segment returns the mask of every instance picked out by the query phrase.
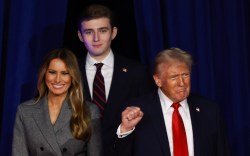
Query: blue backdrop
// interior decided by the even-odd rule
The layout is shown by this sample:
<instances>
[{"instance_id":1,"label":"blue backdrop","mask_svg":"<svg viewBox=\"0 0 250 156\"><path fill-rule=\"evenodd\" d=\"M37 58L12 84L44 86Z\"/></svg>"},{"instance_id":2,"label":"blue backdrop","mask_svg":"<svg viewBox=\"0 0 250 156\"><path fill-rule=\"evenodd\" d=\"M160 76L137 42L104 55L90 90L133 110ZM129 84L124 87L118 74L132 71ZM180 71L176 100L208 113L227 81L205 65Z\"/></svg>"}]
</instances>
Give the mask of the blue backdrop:
<instances>
[{"instance_id":1,"label":"blue backdrop","mask_svg":"<svg viewBox=\"0 0 250 156\"><path fill-rule=\"evenodd\" d=\"M250 74L250 63L249 59L250 41L250 6L248 0L192 0L188 1L184 0L129 0L134 4L130 6L131 10L124 10L120 9L124 12L118 20L123 20L123 25L120 32L130 32L133 39L137 38L138 44L126 49L139 49L140 53L134 54L140 56L141 61L150 66L156 54L163 49L170 47L177 47L191 52L194 58L194 66L192 76L192 91L199 93L212 99L218 102L226 122L226 126L233 155L242 156L250 155ZM0 154L6 156L10 155L13 125L17 106L22 101L29 99L33 94L36 86L37 70L42 60L42 57L49 51L63 45L64 37L64 31L68 6L67 0L56 0L52 1L46 0L0 0L0 88L1 120L1 140ZM114 0L105 0L117 10L125 6L125 2L121 6ZM127 15L132 12L135 14L134 21L129 22ZM129 39L122 39L117 45L132 46L126 44ZM135 21L136 34L132 34L130 30ZM126 18L127 24L124 21Z\"/></svg>"},{"instance_id":2,"label":"blue backdrop","mask_svg":"<svg viewBox=\"0 0 250 156\"><path fill-rule=\"evenodd\" d=\"M249 84L250 76L249 46L250 44L249 36L250 26L250 16L249 12L250 8L249 1L245 0L193 0L189 1L181 0L135 0L135 11L141 56L142 60L150 64L158 51L168 47L177 47L191 52L194 58L194 66L192 76L192 91L199 93L216 101L219 105L225 118L229 137L230 144L233 155L238 156L243 156L250 155L250 82Z\"/></svg>"},{"instance_id":3,"label":"blue backdrop","mask_svg":"<svg viewBox=\"0 0 250 156\"><path fill-rule=\"evenodd\" d=\"M29 98L33 95L36 84L37 71L42 59L47 52L62 45L63 39L64 25L67 12L67 0L36 0L38 1L30 0L0 0L1 7L0 10L0 34L1 43L0 41L1 71L1 106L2 110L1 117L1 144L0 155L9 156L11 150L12 132L16 109L19 103Z\"/></svg>"}]
</instances>

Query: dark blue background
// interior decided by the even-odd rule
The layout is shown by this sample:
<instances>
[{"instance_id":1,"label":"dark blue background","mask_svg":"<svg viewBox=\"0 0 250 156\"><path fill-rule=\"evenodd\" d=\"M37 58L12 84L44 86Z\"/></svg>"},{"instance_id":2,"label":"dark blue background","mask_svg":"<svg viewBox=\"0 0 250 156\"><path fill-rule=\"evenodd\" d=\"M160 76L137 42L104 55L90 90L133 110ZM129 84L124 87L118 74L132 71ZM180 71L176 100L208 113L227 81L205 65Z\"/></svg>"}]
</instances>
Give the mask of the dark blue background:
<instances>
[{"instance_id":1,"label":"dark blue background","mask_svg":"<svg viewBox=\"0 0 250 156\"><path fill-rule=\"evenodd\" d=\"M155 55L160 51L169 47L178 47L191 53L194 58L194 64L192 76L192 91L208 97L218 103L220 107L226 122L226 126L233 155L242 156L250 155L250 63L249 59L250 41L250 5L248 0L133 0L120 1L112 0L99 0L98 2L108 5L115 11L117 16L118 34L112 46L115 52L139 60L150 68ZM83 46L76 37L76 16L79 10L87 4L94 2L90 0L78 0L70 1L64 0L0 0L0 87L1 121L1 155L10 156L13 125L17 106L19 103L32 97L36 87L37 71L44 55L49 51L55 48L63 46L71 48L79 58L85 51Z\"/></svg>"}]
</instances>

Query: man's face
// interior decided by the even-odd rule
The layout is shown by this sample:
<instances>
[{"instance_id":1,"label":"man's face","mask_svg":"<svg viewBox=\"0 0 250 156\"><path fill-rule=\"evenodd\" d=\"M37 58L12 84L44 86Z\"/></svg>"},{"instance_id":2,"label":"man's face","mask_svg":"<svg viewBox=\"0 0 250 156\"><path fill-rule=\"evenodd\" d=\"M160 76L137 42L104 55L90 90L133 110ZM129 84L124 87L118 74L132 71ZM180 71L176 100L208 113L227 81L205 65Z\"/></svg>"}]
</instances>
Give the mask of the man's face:
<instances>
[{"instance_id":1,"label":"man's face","mask_svg":"<svg viewBox=\"0 0 250 156\"><path fill-rule=\"evenodd\" d=\"M97 60L101 60L107 56L111 48L111 42L116 36L117 32L117 28L115 26L112 30L111 24L110 26L110 21L108 18L104 17L102 18L93 19L88 21L83 21L81 24L81 29L82 30L78 31L78 35L79 39L83 42L88 51L91 56Z\"/></svg>"},{"instance_id":2,"label":"man's face","mask_svg":"<svg viewBox=\"0 0 250 156\"><path fill-rule=\"evenodd\" d=\"M156 84L169 99L171 99L174 103L182 101L188 97L189 96L191 84L190 79L190 70L188 66L184 63L177 61L173 61L170 63L165 64L167 63L160 64L158 70L159 68L158 73L153 75Z\"/></svg>"}]
</instances>

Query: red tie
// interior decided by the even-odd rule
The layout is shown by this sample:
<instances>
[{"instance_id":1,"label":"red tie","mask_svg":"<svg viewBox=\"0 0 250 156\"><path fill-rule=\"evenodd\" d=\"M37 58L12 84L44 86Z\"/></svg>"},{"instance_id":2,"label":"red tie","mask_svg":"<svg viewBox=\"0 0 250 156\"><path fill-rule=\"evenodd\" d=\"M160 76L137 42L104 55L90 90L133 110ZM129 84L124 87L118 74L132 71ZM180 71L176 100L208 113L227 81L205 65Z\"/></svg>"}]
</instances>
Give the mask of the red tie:
<instances>
[{"instance_id":1,"label":"red tie","mask_svg":"<svg viewBox=\"0 0 250 156\"><path fill-rule=\"evenodd\" d=\"M173 140L173 148L174 156L188 156L188 149L186 136L185 129L183 122L183 121L178 110L178 109L180 106L180 104L179 103L175 103L170 106L174 108L174 111L172 117L172 122Z\"/></svg>"},{"instance_id":2,"label":"red tie","mask_svg":"<svg viewBox=\"0 0 250 156\"><path fill-rule=\"evenodd\" d=\"M92 98L93 103L94 103L100 108L102 115L103 113L103 112L106 106L106 98L105 91L104 78L101 72L101 69L103 65L103 63L97 63L95 64L97 71L96 69L96 74L94 79L93 88L93 100Z\"/></svg>"}]
</instances>

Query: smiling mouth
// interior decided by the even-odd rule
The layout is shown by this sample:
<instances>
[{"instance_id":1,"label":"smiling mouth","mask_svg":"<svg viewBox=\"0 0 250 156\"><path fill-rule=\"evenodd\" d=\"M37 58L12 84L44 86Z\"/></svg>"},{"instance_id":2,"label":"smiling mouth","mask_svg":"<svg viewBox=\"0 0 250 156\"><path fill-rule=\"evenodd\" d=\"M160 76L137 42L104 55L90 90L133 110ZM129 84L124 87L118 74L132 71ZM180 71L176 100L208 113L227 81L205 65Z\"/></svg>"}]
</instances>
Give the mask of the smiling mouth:
<instances>
[{"instance_id":1,"label":"smiling mouth","mask_svg":"<svg viewBox=\"0 0 250 156\"><path fill-rule=\"evenodd\" d=\"M59 89L63 87L65 85L61 84L53 84L52 86L57 89Z\"/></svg>"}]
</instances>

